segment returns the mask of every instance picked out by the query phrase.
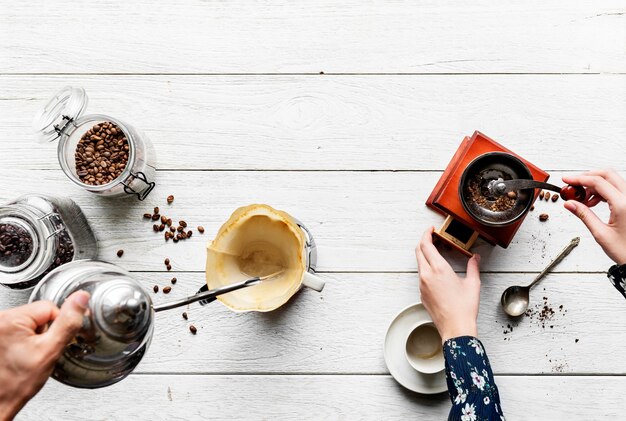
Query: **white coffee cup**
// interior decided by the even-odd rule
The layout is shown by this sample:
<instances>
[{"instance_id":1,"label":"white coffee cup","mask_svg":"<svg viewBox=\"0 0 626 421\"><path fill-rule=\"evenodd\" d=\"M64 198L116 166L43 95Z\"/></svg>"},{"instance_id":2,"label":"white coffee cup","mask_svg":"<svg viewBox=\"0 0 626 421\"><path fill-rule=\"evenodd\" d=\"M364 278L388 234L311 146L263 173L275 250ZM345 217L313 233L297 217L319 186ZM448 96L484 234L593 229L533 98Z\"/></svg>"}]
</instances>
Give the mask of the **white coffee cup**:
<instances>
[{"instance_id":1,"label":"white coffee cup","mask_svg":"<svg viewBox=\"0 0 626 421\"><path fill-rule=\"evenodd\" d=\"M445 365L441 337L438 332L432 321L428 320L422 320L416 324L410 329L406 340L405 351L406 357L410 365L417 371L426 374L433 374L442 371Z\"/></svg>"}]
</instances>

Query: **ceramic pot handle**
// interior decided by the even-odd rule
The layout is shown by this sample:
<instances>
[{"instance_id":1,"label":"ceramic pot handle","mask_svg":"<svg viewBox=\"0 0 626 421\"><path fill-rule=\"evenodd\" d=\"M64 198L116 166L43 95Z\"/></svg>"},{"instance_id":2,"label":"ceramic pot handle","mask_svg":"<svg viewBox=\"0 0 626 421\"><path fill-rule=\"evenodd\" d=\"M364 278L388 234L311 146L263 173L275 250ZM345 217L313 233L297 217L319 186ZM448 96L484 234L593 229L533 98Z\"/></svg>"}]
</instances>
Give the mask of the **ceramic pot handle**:
<instances>
[{"instance_id":1,"label":"ceramic pot handle","mask_svg":"<svg viewBox=\"0 0 626 421\"><path fill-rule=\"evenodd\" d=\"M312 289L316 291L321 292L323 289L325 285L325 281L307 271L305 271L303 279L303 285Z\"/></svg>"}]
</instances>

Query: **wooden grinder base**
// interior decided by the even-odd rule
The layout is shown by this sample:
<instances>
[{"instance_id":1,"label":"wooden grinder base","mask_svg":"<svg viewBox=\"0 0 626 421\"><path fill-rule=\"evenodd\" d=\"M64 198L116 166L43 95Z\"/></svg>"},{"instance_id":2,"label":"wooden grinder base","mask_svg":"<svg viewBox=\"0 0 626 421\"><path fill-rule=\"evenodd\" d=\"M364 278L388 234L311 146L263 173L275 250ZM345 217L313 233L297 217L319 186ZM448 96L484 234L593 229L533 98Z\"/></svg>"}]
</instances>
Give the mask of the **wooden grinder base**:
<instances>
[{"instance_id":1,"label":"wooden grinder base","mask_svg":"<svg viewBox=\"0 0 626 421\"><path fill-rule=\"evenodd\" d=\"M477 157L489 152L503 152L508 153L518 158L528 166L534 180L546 182L549 177L548 173L542 170L480 132L476 131L471 137L465 137L426 202L428 207L446 216L444 224L433 232L435 236L466 256L471 256L470 248L479 236L494 245L498 245L504 248L508 247L526 216L526 214L510 225L499 227L487 226L473 219L464 209L459 196L459 189L460 179L465 168ZM535 191L533 202L537 197L539 191Z\"/></svg>"}]
</instances>

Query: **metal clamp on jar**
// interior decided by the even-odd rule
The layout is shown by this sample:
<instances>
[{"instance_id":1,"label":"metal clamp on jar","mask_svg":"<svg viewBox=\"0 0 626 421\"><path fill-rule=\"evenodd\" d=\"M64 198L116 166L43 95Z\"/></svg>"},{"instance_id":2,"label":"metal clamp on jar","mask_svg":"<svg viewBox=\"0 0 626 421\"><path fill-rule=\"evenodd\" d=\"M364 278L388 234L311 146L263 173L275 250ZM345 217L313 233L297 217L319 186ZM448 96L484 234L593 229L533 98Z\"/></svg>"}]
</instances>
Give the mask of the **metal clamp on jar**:
<instances>
[{"instance_id":1,"label":"metal clamp on jar","mask_svg":"<svg viewBox=\"0 0 626 421\"><path fill-rule=\"evenodd\" d=\"M40 195L26 195L0 207L0 285L15 289L25 289L33 287L49 272L59 266L74 260L95 258L97 254L97 244L95 236L80 208L71 199Z\"/></svg>"},{"instance_id":2,"label":"metal clamp on jar","mask_svg":"<svg viewBox=\"0 0 626 421\"><path fill-rule=\"evenodd\" d=\"M120 120L106 115L83 115L87 105L88 99L84 89L67 86L54 95L35 117L32 125L41 144L58 140L58 158L63 171L74 183L90 192L105 196L132 195L143 201L155 186L155 164L156 159L153 147L147 136Z\"/></svg>"}]
</instances>

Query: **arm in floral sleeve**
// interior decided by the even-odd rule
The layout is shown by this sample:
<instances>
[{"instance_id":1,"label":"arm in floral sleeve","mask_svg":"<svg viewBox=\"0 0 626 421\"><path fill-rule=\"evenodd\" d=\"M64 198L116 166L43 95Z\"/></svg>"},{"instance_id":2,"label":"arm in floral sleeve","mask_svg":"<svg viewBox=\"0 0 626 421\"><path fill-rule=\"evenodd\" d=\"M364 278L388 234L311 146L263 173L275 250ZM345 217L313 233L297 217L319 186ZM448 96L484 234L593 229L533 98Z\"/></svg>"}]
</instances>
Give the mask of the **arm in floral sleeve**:
<instances>
[{"instance_id":1,"label":"arm in floral sleeve","mask_svg":"<svg viewBox=\"0 0 626 421\"><path fill-rule=\"evenodd\" d=\"M607 274L608 277L613 286L626 298L626 265L613 265L609 270Z\"/></svg>"},{"instance_id":2,"label":"arm in floral sleeve","mask_svg":"<svg viewBox=\"0 0 626 421\"><path fill-rule=\"evenodd\" d=\"M469 336L462 336L447 340L444 344L444 353L447 384L452 404L452 408L448 419L464 421L504 420L500 403L499 393L494 381L489 361L482 344L477 338Z\"/></svg>"}]
</instances>

